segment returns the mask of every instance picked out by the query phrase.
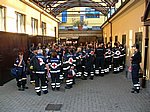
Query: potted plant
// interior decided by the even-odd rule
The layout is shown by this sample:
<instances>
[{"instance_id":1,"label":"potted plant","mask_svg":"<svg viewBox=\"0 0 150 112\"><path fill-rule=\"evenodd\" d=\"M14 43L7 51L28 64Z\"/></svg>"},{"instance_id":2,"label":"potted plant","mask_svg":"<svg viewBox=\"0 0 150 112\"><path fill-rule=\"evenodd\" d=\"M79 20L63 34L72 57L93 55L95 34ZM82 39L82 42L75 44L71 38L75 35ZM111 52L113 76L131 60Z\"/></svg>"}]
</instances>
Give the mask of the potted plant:
<instances>
[{"instance_id":1,"label":"potted plant","mask_svg":"<svg viewBox=\"0 0 150 112\"><path fill-rule=\"evenodd\" d=\"M73 25L73 26L78 27L78 29L80 32L85 24L86 26L85 21L82 21L78 20L80 21L75 21Z\"/></svg>"}]
</instances>

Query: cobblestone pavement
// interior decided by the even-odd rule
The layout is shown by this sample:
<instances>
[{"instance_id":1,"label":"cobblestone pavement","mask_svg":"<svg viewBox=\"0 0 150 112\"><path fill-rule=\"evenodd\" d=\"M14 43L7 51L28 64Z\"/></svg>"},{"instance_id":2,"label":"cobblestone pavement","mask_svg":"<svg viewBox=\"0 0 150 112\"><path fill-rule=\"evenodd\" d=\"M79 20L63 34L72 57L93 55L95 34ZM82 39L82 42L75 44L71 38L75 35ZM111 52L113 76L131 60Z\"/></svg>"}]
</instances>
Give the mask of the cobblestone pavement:
<instances>
[{"instance_id":1,"label":"cobblestone pavement","mask_svg":"<svg viewBox=\"0 0 150 112\"><path fill-rule=\"evenodd\" d=\"M64 84L61 88L61 91L52 91L49 86L49 93L45 95L45 94L40 95L42 96L37 96L32 85L28 83L27 85L30 88L24 91L18 91L16 86L16 82L14 79L3 86L0 87L0 112L49 112L45 110L45 109L48 104L62 104L61 110L59 111L53 111L55 112L150 112L150 96L146 91L145 89L142 89L139 94L136 94L130 93L132 85L131 81L125 78L124 72L119 74L110 74L106 75L103 77L95 77L94 80L85 80L77 79L76 83L77 83L72 89L68 90L64 90Z\"/></svg>"}]
</instances>

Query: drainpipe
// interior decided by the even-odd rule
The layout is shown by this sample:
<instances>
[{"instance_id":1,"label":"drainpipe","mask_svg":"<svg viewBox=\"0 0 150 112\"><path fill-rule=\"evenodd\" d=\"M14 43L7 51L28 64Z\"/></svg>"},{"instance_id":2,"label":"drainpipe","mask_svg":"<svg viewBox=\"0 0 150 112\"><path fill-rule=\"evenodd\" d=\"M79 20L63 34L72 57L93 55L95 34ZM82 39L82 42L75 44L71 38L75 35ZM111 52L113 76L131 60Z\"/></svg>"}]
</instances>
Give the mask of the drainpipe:
<instances>
[{"instance_id":1,"label":"drainpipe","mask_svg":"<svg viewBox=\"0 0 150 112\"><path fill-rule=\"evenodd\" d=\"M146 75L147 64L148 52L149 36L149 26L146 25L145 28L146 32L145 30L145 48L144 61L144 71L142 81L142 87L145 88L146 88L146 77L147 73ZM147 7L148 1L148 0L145 0L146 5Z\"/></svg>"},{"instance_id":2,"label":"drainpipe","mask_svg":"<svg viewBox=\"0 0 150 112\"><path fill-rule=\"evenodd\" d=\"M110 39L111 45L112 47L112 22L109 21L110 27L110 35L111 33Z\"/></svg>"},{"instance_id":3,"label":"drainpipe","mask_svg":"<svg viewBox=\"0 0 150 112\"><path fill-rule=\"evenodd\" d=\"M144 72L142 82L142 88L146 88L146 73L147 65L148 51L149 35L148 32L149 34L149 26L145 26L146 30L145 44L145 48L144 61Z\"/></svg>"}]
</instances>

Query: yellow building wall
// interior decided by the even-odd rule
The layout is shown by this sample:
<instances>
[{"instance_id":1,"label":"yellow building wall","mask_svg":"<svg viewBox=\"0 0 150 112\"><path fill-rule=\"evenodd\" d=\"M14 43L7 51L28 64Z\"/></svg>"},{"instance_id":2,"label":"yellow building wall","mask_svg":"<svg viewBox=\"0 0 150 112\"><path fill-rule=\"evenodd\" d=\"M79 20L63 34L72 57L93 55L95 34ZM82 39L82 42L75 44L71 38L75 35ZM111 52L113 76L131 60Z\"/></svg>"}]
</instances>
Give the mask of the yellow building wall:
<instances>
[{"instance_id":1,"label":"yellow building wall","mask_svg":"<svg viewBox=\"0 0 150 112\"><path fill-rule=\"evenodd\" d=\"M109 21L112 23L112 43L116 42L115 41L115 36L118 36L118 40L121 44L122 42L122 35L126 35L126 39L127 57L127 63L128 67L130 65L130 61L129 60L132 54L132 50L131 47L135 42L135 33L138 32L142 32L142 57L144 57L144 52L145 34L145 29L143 23L141 22L141 18L144 14L145 8L145 2L143 0L139 0L137 1L131 0L126 6L125 11L124 9L117 13L119 14L115 16ZM109 40L110 34L110 23L106 23L103 27L103 36L109 38L106 40ZM142 62L141 66L142 68L144 67L143 62L144 64L144 58L142 58Z\"/></svg>"},{"instance_id":2,"label":"yellow building wall","mask_svg":"<svg viewBox=\"0 0 150 112\"><path fill-rule=\"evenodd\" d=\"M31 35L32 35L31 22L31 17L37 19L38 21L38 35L42 35L41 23L42 21L46 23L46 36L50 36L55 37L55 32L54 27L56 27L57 31L56 37L58 37L58 24L59 20L56 19L50 15L45 13L45 12L38 7L33 4L34 3L29 2L29 0L21 0L25 2L22 2L18 0L0 0L0 5L5 6L6 8L6 32L17 32L16 25L16 16L15 12L18 12L24 14L26 17L26 22L25 24L26 28L24 33Z\"/></svg>"},{"instance_id":3,"label":"yellow building wall","mask_svg":"<svg viewBox=\"0 0 150 112\"><path fill-rule=\"evenodd\" d=\"M80 13L82 16L82 12L67 12L67 22L66 23L62 23L59 25L64 26L73 26L73 23L76 21L80 20ZM105 17L104 16L100 16L100 18L85 18L84 16L84 19L85 23L89 26L100 26L104 23ZM75 7L75 8L68 9L67 11L81 11L83 10L79 7ZM59 18L60 22L62 19L61 15L60 14L57 18ZM69 14L74 15L74 16L69 17ZM85 16L84 13L83 15Z\"/></svg>"}]
</instances>

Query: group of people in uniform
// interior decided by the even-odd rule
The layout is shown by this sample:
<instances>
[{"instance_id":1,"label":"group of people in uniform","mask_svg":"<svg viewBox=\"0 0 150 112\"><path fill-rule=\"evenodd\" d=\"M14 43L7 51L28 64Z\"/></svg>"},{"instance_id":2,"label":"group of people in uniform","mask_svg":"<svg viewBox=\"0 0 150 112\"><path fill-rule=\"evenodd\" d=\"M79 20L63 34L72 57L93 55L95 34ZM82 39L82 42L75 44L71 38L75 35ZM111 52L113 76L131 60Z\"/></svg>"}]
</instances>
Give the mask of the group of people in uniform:
<instances>
[{"instance_id":1,"label":"group of people in uniform","mask_svg":"<svg viewBox=\"0 0 150 112\"><path fill-rule=\"evenodd\" d=\"M93 42L91 43L87 43L83 46L84 45L81 45L77 47L71 45L59 44L53 43L55 44L41 45L40 43L36 46L35 47L33 43L29 50L29 57L26 64L23 58L23 53L19 53L15 63L14 66L20 68L20 73L20 77L16 78L17 82L17 86L19 87L19 90L23 90L27 89L25 81L26 79L25 74L29 74L30 76L30 81L31 83L35 83L35 89L36 92L40 97L41 93L41 89L45 95L46 94L48 93L48 78L51 78L51 87L53 91L57 90L59 91L62 83L65 83L65 88L67 89L71 89L76 82L75 81L76 78L80 78L83 80L87 80L88 76L92 81L94 78L94 76L103 76L111 71L115 72L113 73L118 73L122 71L125 67L125 47L122 45L118 43L114 43L114 47L112 47L112 43L108 42L105 46L103 42L97 43ZM26 66L26 69L24 69L25 67Z\"/></svg>"}]
</instances>

